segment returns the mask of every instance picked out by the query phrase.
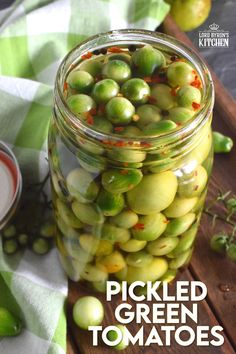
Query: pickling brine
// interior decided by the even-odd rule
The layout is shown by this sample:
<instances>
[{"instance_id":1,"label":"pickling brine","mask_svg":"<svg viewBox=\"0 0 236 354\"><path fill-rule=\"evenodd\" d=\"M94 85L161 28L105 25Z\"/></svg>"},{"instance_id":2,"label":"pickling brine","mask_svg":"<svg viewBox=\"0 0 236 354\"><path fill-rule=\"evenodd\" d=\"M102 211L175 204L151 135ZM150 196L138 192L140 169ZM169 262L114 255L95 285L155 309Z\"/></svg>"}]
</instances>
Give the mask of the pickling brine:
<instances>
[{"instance_id":1,"label":"pickling brine","mask_svg":"<svg viewBox=\"0 0 236 354\"><path fill-rule=\"evenodd\" d=\"M87 281L98 291L105 291L106 281L110 279L124 280L130 283L137 281L173 280L180 269L188 265L192 254L207 190L213 159L211 124L214 95L211 77L207 68L197 55L171 37L147 31L124 31L98 35L84 42L69 53L59 68L56 84L54 114L49 131L49 156L54 210L57 227L56 239L61 261L66 272L73 281Z\"/></svg>"}]
</instances>

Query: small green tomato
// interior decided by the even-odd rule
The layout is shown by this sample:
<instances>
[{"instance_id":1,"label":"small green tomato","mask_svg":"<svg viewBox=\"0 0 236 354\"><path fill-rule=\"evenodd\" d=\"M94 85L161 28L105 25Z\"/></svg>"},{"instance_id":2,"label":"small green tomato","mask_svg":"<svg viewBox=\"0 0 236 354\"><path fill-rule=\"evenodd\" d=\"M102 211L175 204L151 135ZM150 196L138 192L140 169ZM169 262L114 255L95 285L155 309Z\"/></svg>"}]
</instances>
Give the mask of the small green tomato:
<instances>
[{"instance_id":1,"label":"small green tomato","mask_svg":"<svg viewBox=\"0 0 236 354\"><path fill-rule=\"evenodd\" d=\"M130 123L131 119L135 112L135 109L131 102L127 99L123 97L114 97L107 103L106 108L106 112L108 120L112 122L114 124L118 124L125 125Z\"/></svg>"},{"instance_id":2,"label":"small green tomato","mask_svg":"<svg viewBox=\"0 0 236 354\"><path fill-rule=\"evenodd\" d=\"M81 114L90 111L93 107L94 109L96 105L94 101L90 96L83 94L77 94L71 96L67 99L67 103L71 111L75 114Z\"/></svg>"},{"instance_id":3,"label":"small green tomato","mask_svg":"<svg viewBox=\"0 0 236 354\"><path fill-rule=\"evenodd\" d=\"M80 71L74 71L70 72L67 78L67 81L70 87L71 88L76 90L80 93L89 93L94 83L94 79L92 75L85 71L80 70L82 71Z\"/></svg>"},{"instance_id":4,"label":"small green tomato","mask_svg":"<svg viewBox=\"0 0 236 354\"><path fill-rule=\"evenodd\" d=\"M115 350L120 351L118 350L123 350L128 347L128 341L126 337L126 327L122 325L118 324L119 325L113 326L115 328L109 331L107 336L108 340L114 343L116 343L118 343L114 345L114 344L112 346ZM119 340L119 335L121 338L121 340Z\"/></svg>"},{"instance_id":5,"label":"small green tomato","mask_svg":"<svg viewBox=\"0 0 236 354\"><path fill-rule=\"evenodd\" d=\"M89 326L97 326L101 324L103 320L104 316L104 309L102 303L96 298L92 296L85 296L76 301L75 305L74 303L73 312L73 318L76 324L82 329L88 330Z\"/></svg>"},{"instance_id":6,"label":"small green tomato","mask_svg":"<svg viewBox=\"0 0 236 354\"><path fill-rule=\"evenodd\" d=\"M228 235L227 235L223 233L219 233L214 235L213 236L210 241L210 245L211 249L218 253L224 253L226 250L226 248L228 240Z\"/></svg>"},{"instance_id":7,"label":"small green tomato","mask_svg":"<svg viewBox=\"0 0 236 354\"><path fill-rule=\"evenodd\" d=\"M150 88L148 84L143 80L139 78L132 78L124 83L121 89L121 91L126 98L130 100L133 104L137 104L137 103L141 104L146 103L150 94Z\"/></svg>"},{"instance_id":8,"label":"small green tomato","mask_svg":"<svg viewBox=\"0 0 236 354\"><path fill-rule=\"evenodd\" d=\"M130 67L125 61L121 60L110 60L112 61L108 61L104 66L102 70L102 74L104 78L107 78L115 80L118 83L122 83L129 79L131 76L131 71Z\"/></svg>"},{"instance_id":9,"label":"small green tomato","mask_svg":"<svg viewBox=\"0 0 236 354\"><path fill-rule=\"evenodd\" d=\"M119 91L119 86L114 80L110 79L105 79L96 83L93 88L92 92L92 96L97 103L107 103L109 100L117 95Z\"/></svg>"}]
</instances>

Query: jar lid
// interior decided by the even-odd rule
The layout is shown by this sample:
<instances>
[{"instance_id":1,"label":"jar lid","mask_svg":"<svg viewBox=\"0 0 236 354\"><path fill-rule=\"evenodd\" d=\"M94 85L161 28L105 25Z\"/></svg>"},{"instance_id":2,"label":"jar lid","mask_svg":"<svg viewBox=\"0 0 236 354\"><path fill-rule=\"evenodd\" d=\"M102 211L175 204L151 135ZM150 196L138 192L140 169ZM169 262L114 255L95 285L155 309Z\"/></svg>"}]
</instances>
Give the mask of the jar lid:
<instances>
[{"instance_id":1,"label":"jar lid","mask_svg":"<svg viewBox=\"0 0 236 354\"><path fill-rule=\"evenodd\" d=\"M22 187L22 179L18 163L13 153L6 144L0 141L0 230L3 228L13 215L18 205L21 193Z\"/></svg>"}]
</instances>

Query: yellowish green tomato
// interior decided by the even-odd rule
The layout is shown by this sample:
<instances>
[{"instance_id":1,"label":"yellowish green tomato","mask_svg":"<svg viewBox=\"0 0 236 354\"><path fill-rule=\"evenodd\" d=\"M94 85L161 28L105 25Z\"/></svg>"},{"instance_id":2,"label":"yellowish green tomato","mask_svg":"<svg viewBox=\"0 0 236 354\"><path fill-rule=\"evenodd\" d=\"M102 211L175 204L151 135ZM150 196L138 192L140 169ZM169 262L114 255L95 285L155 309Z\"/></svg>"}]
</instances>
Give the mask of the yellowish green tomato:
<instances>
[{"instance_id":1,"label":"yellowish green tomato","mask_svg":"<svg viewBox=\"0 0 236 354\"><path fill-rule=\"evenodd\" d=\"M119 214L115 216L110 218L110 222L115 225L122 228L126 228L128 229L132 227L136 224L138 223L138 215L131 210L124 210Z\"/></svg>"},{"instance_id":2,"label":"yellowish green tomato","mask_svg":"<svg viewBox=\"0 0 236 354\"><path fill-rule=\"evenodd\" d=\"M114 124L118 124L125 125L130 123L131 119L135 112L135 109L131 102L127 99L123 97L113 97L106 105L106 112L108 120L109 120Z\"/></svg>"},{"instance_id":3,"label":"yellowish green tomato","mask_svg":"<svg viewBox=\"0 0 236 354\"><path fill-rule=\"evenodd\" d=\"M153 259L152 255L144 251L140 251L138 252L131 253L126 257L126 261L129 266L140 267L146 266L146 265L150 264L153 260Z\"/></svg>"},{"instance_id":4,"label":"yellowish green tomato","mask_svg":"<svg viewBox=\"0 0 236 354\"><path fill-rule=\"evenodd\" d=\"M176 194L177 188L177 179L173 172L168 171L156 174L145 175L140 183L134 188L127 193L127 201L130 208L136 213L146 215L160 212L169 206L173 201Z\"/></svg>"},{"instance_id":5,"label":"yellowish green tomato","mask_svg":"<svg viewBox=\"0 0 236 354\"><path fill-rule=\"evenodd\" d=\"M170 120L161 120L161 121L154 123L150 123L145 126L143 133L145 135L155 135L167 133L173 130L177 127L176 123Z\"/></svg>"},{"instance_id":6,"label":"yellowish green tomato","mask_svg":"<svg viewBox=\"0 0 236 354\"><path fill-rule=\"evenodd\" d=\"M168 119L174 121L176 124L181 125L185 124L186 123L193 117L194 113L194 111L184 107L176 107L169 110L169 112Z\"/></svg>"},{"instance_id":7,"label":"yellowish green tomato","mask_svg":"<svg viewBox=\"0 0 236 354\"><path fill-rule=\"evenodd\" d=\"M100 131L104 133L111 133L113 129L113 126L111 122L109 121L104 117L99 116L95 116L94 118L93 116L93 123L92 128L96 130Z\"/></svg>"},{"instance_id":8,"label":"yellowish green tomato","mask_svg":"<svg viewBox=\"0 0 236 354\"><path fill-rule=\"evenodd\" d=\"M198 198L197 197L189 198L182 198L176 197L172 203L171 203L167 209L165 209L164 214L169 218L177 218L182 216L188 213L193 209L196 204L198 200Z\"/></svg>"},{"instance_id":9,"label":"yellowish green tomato","mask_svg":"<svg viewBox=\"0 0 236 354\"><path fill-rule=\"evenodd\" d=\"M132 78L125 82L122 86L121 91L126 98L130 100L133 104L141 104L146 103L150 94L150 88L148 84L143 80L139 78Z\"/></svg>"},{"instance_id":10,"label":"yellowish green tomato","mask_svg":"<svg viewBox=\"0 0 236 354\"><path fill-rule=\"evenodd\" d=\"M136 111L139 118L137 122L137 126L141 129L143 129L150 123L155 123L160 121L161 119L161 112L159 108L153 105L149 104L146 104L139 106Z\"/></svg>"},{"instance_id":11,"label":"yellowish green tomato","mask_svg":"<svg viewBox=\"0 0 236 354\"><path fill-rule=\"evenodd\" d=\"M114 251L109 255L101 257L98 257L96 261L96 265L99 267L104 268L106 269L107 273L114 273L118 272L122 269L125 268L126 264L125 260L122 254L118 251Z\"/></svg>"},{"instance_id":12,"label":"yellowish green tomato","mask_svg":"<svg viewBox=\"0 0 236 354\"><path fill-rule=\"evenodd\" d=\"M179 182L178 193L180 197L184 197L191 198L197 196L199 196L206 186L208 180L208 176L206 171L204 167L200 165L194 170L194 171L190 178L188 179L180 179Z\"/></svg>"},{"instance_id":13,"label":"yellowish green tomato","mask_svg":"<svg viewBox=\"0 0 236 354\"><path fill-rule=\"evenodd\" d=\"M122 338L120 342L114 346L112 346L112 349L114 349L118 351L121 350L123 350L128 347L128 344L126 338L126 327L122 325L119 324L115 326L116 328L116 330L110 330L108 333L107 338L112 342L113 342L117 341L118 337L118 333L120 332L122 336Z\"/></svg>"},{"instance_id":14,"label":"yellowish green tomato","mask_svg":"<svg viewBox=\"0 0 236 354\"><path fill-rule=\"evenodd\" d=\"M72 209L77 218L83 223L90 225L95 225L100 224L104 222L104 217L100 209L97 205L93 203L87 204L80 203L76 201L75 200L72 204Z\"/></svg>"},{"instance_id":15,"label":"yellowish green tomato","mask_svg":"<svg viewBox=\"0 0 236 354\"><path fill-rule=\"evenodd\" d=\"M67 79L67 81L70 87L80 93L89 93L94 83L94 79L92 75L85 71L79 70L75 71L71 71L68 76Z\"/></svg>"},{"instance_id":16,"label":"yellowish green tomato","mask_svg":"<svg viewBox=\"0 0 236 354\"><path fill-rule=\"evenodd\" d=\"M134 65L135 68L141 76L151 76L154 72L154 71L159 69L160 68L165 65L165 58L163 54L158 50L154 48L150 45L146 45L143 47L138 49L133 53L132 57L132 61Z\"/></svg>"},{"instance_id":17,"label":"yellowish green tomato","mask_svg":"<svg viewBox=\"0 0 236 354\"><path fill-rule=\"evenodd\" d=\"M164 84L157 84L152 88L151 92L151 96L156 100L156 106L163 110L168 110L172 108L175 104L175 96L173 96L171 89L168 85Z\"/></svg>"},{"instance_id":18,"label":"yellowish green tomato","mask_svg":"<svg viewBox=\"0 0 236 354\"><path fill-rule=\"evenodd\" d=\"M108 55L107 59L109 60L107 61L114 60L120 60L124 61L128 64L130 64L131 60L131 56L127 53L113 53L109 55Z\"/></svg>"},{"instance_id":19,"label":"yellowish green tomato","mask_svg":"<svg viewBox=\"0 0 236 354\"><path fill-rule=\"evenodd\" d=\"M174 20L180 28L184 31L190 31L198 27L206 20L209 15L211 8L211 0L175 0L171 2L171 15Z\"/></svg>"},{"instance_id":20,"label":"yellowish green tomato","mask_svg":"<svg viewBox=\"0 0 236 354\"><path fill-rule=\"evenodd\" d=\"M129 284L133 283L135 281L141 281L145 282L150 281L155 281L157 280L164 275L168 268L168 263L165 258L159 257L153 257L153 258L152 262L147 265L142 267L138 267L128 266L126 279Z\"/></svg>"},{"instance_id":21,"label":"yellowish green tomato","mask_svg":"<svg viewBox=\"0 0 236 354\"><path fill-rule=\"evenodd\" d=\"M71 111L75 114L81 114L90 111L91 109L96 107L96 105L94 101L90 96L83 94L78 94L74 95L71 95L67 100L67 104Z\"/></svg>"},{"instance_id":22,"label":"yellowish green tomato","mask_svg":"<svg viewBox=\"0 0 236 354\"><path fill-rule=\"evenodd\" d=\"M194 87L189 85L190 86L184 86L177 91L177 101L179 105L179 106L189 108L187 109L192 109L194 110L193 104L195 103L200 104L201 100L201 94L200 90Z\"/></svg>"},{"instance_id":23,"label":"yellowish green tomato","mask_svg":"<svg viewBox=\"0 0 236 354\"><path fill-rule=\"evenodd\" d=\"M98 193L99 189L97 184L94 180L91 174L84 170L80 168L77 168L71 171L70 171L66 179L68 189L70 194L80 202L85 202L93 201L96 197Z\"/></svg>"},{"instance_id":24,"label":"yellowish green tomato","mask_svg":"<svg viewBox=\"0 0 236 354\"><path fill-rule=\"evenodd\" d=\"M92 59L88 59L90 60L85 60L79 64L78 69L84 71L88 72L89 73L94 77L98 76L101 73L102 69L102 65L101 61Z\"/></svg>"},{"instance_id":25,"label":"yellowish green tomato","mask_svg":"<svg viewBox=\"0 0 236 354\"><path fill-rule=\"evenodd\" d=\"M187 231L194 221L196 217L197 216L193 213L189 213L185 215L177 218L171 219L168 224L164 234L165 236L174 237L178 236Z\"/></svg>"},{"instance_id":26,"label":"yellowish green tomato","mask_svg":"<svg viewBox=\"0 0 236 354\"><path fill-rule=\"evenodd\" d=\"M194 80L196 75L192 67L188 64L184 62L180 61L176 62L174 62L168 67L167 72L168 83L173 87L175 87L180 86L180 87L191 84Z\"/></svg>"},{"instance_id":27,"label":"yellowish green tomato","mask_svg":"<svg viewBox=\"0 0 236 354\"><path fill-rule=\"evenodd\" d=\"M117 95L119 91L119 86L116 81L115 81L111 79L103 79L105 80L98 81L94 86L92 92L92 96L97 103L107 103L109 100Z\"/></svg>"},{"instance_id":28,"label":"yellowish green tomato","mask_svg":"<svg viewBox=\"0 0 236 354\"><path fill-rule=\"evenodd\" d=\"M83 329L87 330L89 326L97 326L101 324L103 320L104 316L104 309L102 303L96 298L92 296L84 296L77 300L73 307L73 318L75 323L82 329Z\"/></svg>"},{"instance_id":29,"label":"yellowish green tomato","mask_svg":"<svg viewBox=\"0 0 236 354\"><path fill-rule=\"evenodd\" d=\"M167 220L165 216L163 214L159 213L155 213L150 215L140 216L138 222L132 229L132 234L134 238L140 240L151 241L157 239L165 230L167 226Z\"/></svg>"},{"instance_id":30,"label":"yellowish green tomato","mask_svg":"<svg viewBox=\"0 0 236 354\"><path fill-rule=\"evenodd\" d=\"M148 243L147 247L147 251L152 255L157 256L162 256L167 254L174 250L177 246L179 242L179 238L177 237L160 237L159 239Z\"/></svg>"},{"instance_id":31,"label":"yellowish green tomato","mask_svg":"<svg viewBox=\"0 0 236 354\"><path fill-rule=\"evenodd\" d=\"M102 74L104 78L108 78L114 80L119 84L124 82L130 78L131 76L131 71L130 67L125 61L115 59L117 60L111 60L104 64L102 71Z\"/></svg>"}]
</instances>

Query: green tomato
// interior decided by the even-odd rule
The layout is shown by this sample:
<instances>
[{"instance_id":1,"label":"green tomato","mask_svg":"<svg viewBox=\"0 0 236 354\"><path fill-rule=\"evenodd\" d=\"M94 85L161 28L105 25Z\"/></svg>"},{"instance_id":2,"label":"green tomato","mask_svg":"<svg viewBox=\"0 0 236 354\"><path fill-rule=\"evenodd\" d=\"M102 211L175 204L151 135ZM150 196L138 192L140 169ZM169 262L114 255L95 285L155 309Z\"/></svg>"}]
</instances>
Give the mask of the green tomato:
<instances>
[{"instance_id":1,"label":"green tomato","mask_svg":"<svg viewBox=\"0 0 236 354\"><path fill-rule=\"evenodd\" d=\"M169 86L164 84L157 84L152 88L151 92L151 96L156 100L156 106L163 110L168 110L172 108L175 104L175 98L173 95Z\"/></svg>"},{"instance_id":2,"label":"green tomato","mask_svg":"<svg viewBox=\"0 0 236 354\"><path fill-rule=\"evenodd\" d=\"M128 229L132 227L136 224L138 223L138 215L131 210L124 210L119 214L115 216L110 218L110 222L115 225L122 228L126 228Z\"/></svg>"},{"instance_id":3,"label":"green tomato","mask_svg":"<svg viewBox=\"0 0 236 354\"><path fill-rule=\"evenodd\" d=\"M228 235L227 235L223 233L219 233L214 235L213 236L210 241L210 245L211 249L218 253L225 253L227 247L228 239L229 239Z\"/></svg>"},{"instance_id":4,"label":"green tomato","mask_svg":"<svg viewBox=\"0 0 236 354\"><path fill-rule=\"evenodd\" d=\"M117 329L111 330L109 331L107 335L108 340L112 342L113 342L117 341L118 337L118 334L120 331L122 339L119 342L119 343L111 347L114 348L116 350L123 350L128 347L128 339L126 339L126 327L122 325L119 324L114 327Z\"/></svg>"},{"instance_id":5,"label":"green tomato","mask_svg":"<svg viewBox=\"0 0 236 354\"><path fill-rule=\"evenodd\" d=\"M165 65L165 58L163 54L158 50L154 48L150 45L146 45L143 47L138 49L133 53L132 57L132 61L139 74L142 76L149 76L153 74L155 70L157 70Z\"/></svg>"},{"instance_id":6,"label":"green tomato","mask_svg":"<svg viewBox=\"0 0 236 354\"><path fill-rule=\"evenodd\" d=\"M143 80L139 78L132 78L124 83L122 86L121 91L126 98L130 100L133 104L141 104L146 103L150 94L150 88L148 84Z\"/></svg>"},{"instance_id":7,"label":"green tomato","mask_svg":"<svg viewBox=\"0 0 236 354\"><path fill-rule=\"evenodd\" d=\"M154 123L150 123L145 126L143 133L145 135L155 135L167 133L177 128L177 124L174 122L170 120L161 120L161 121Z\"/></svg>"},{"instance_id":8,"label":"green tomato","mask_svg":"<svg viewBox=\"0 0 236 354\"><path fill-rule=\"evenodd\" d=\"M201 100L201 94L200 90L192 86L184 86L178 90L177 93L177 101L179 105L179 106L194 110L193 103L195 103L200 104Z\"/></svg>"},{"instance_id":9,"label":"green tomato","mask_svg":"<svg viewBox=\"0 0 236 354\"><path fill-rule=\"evenodd\" d=\"M84 203L92 201L96 198L97 194L98 194L99 188L97 184L94 180L92 175L86 171L80 168L73 169L75 170L70 171L66 179L68 189L70 194L80 202L84 202Z\"/></svg>"},{"instance_id":10,"label":"green tomato","mask_svg":"<svg viewBox=\"0 0 236 354\"><path fill-rule=\"evenodd\" d=\"M93 88L92 92L92 96L97 103L107 103L109 100L117 95L119 91L119 86L114 80L110 79L105 79L96 83Z\"/></svg>"},{"instance_id":11,"label":"green tomato","mask_svg":"<svg viewBox=\"0 0 236 354\"><path fill-rule=\"evenodd\" d=\"M146 126L150 123L156 123L160 121L161 119L161 112L159 108L153 105L149 104L145 104L140 106L137 108L137 115L139 116L139 120L137 122L137 126L141 129L145 129Z\"/></svg>"},{"instance_id":12,"label":"green tomato","mask_svg":"<svg viewBox=\"0 0 236 354\"><path fill-rule=\"evenodd\" d=\"M90 111L91 109L96 107L96 105L94 101L90 96L83 94L78 94L70 96L67 100L67 104L70 109L74 114L79 115L86 112Z\"/></svg>"},{"instance_id":13,"label":"green tomato","mask_svg":"<svg viewBox=\"0 0 236 354\"><path fill-rule=\"evenodd\" d=\"M134 170L125 170L111 169L107 171L105 171L102 175L102 184L105 189L109 192L114 193L123 193L128 191L132 189L139 184L142 179L143 176L141 171L133 169Z\"/></svg>"},{"instance_id":14,"label":"green tomato","mask_svg":"<svg viewBox=\"0 0 236 354\"><path fill-rule=\"evenodd\" d=\"M102 303L96 298L92 296L85 296L76 301L76 302L73 307L73 318L75 323L82 329L88 330L89 325L90 326L97 326L101 324L103 320L104 316L104 309Z\"/></svg>"},{"instance_id":15,"label":"green tomato","mask_svg":"<svg viewBox=\"0 0 236 354\"><path fill-rule=\"evenodd\" d=\"M85 71L80 70L82 71L80 71L71 71L68 76L67 79L68 85L69 83L70 88L77 90L80 93L89 93L94 83L94 79L92 75Z\"/></svg>"},{"instance_id":16,"label":"green tomato","mask_svg":"<svg viewBox=\"0 0 236 354\"><path fill-rule=\"evenodd\" d=\"M188 64L184 62L178 61L179 62L174 62L170 64L167 70L167 74L168 82L172 87L175 87L180 86L180 87L191 84L194 80L196 75L194 72L193 68Z\"/></svg>"},{"instance_id":17,"label":"green tomato","mask_svg":"<svg viewBox=\"0 0 236 354\"><path fill-rule=\"evenodd\" d=\"M177 189L177 179L173 172L168 171L157 174L153 174L145 175L140 183L134 188L127 193L127 201L130 208L136 213L145 215L157 213L165 209L171 204L175 197Z\"/></svg>"},{"instance_id":18,"label":"green tomato","mask_svg":"<svg viewBox=\"0 0 236 354\"><path fill-rule=\"evenodd\" d=\"M169 112L168 119L173 121L177 124L180 125L182 125L186 123L193 117L194 113L193 111L187 108L183 107L176 107L169 110Z\"/></svg>"},{"instance_id":19,"label":"green tomato","mask_svg":"<svg viewBox=\"0 0 236 354\"><path fill-rule=\"evenodd\" d=\"M159 213L155 213L150 215L140 216L137 224L137 228L136 225L132 228L132 234L135 239L148 241L152 241L158 238L165 230L167 226L167 220L165 216L163 214Z\"/></svg>"},{"instance_id":20,"label":"green tomato","mask_svg":"<svg viewBox=\"0 0 236 354\"><path fill-rule=\"evenodd\" d=\"M102 63L98 60L91 59L89 60L85 60L79 64L78 69L84 71L88 72L89 73L94 77L98 76L101 73L102 69Z\"/></svg>"},{"instance_id":21,"label":"green tomato","mask_svg":"<svg viewBox=\"0 0 236 354\"><path fill-rule=\"evenodd\" d=\"M224 135L218 132L213 131L213 140L214 152L217 153L226 153L230 152L233 147L233 141L231 138Z\"/></svg>"},{"instance_id":22,"label":"green tomato","mask_svg":"<svg viewBox=\"0 0 236 354\"><path fill-rule=\"evenodd\" d=\"M124 197L122 194L115 194L107 191L103 189L101 189L98 196L97 201L97 203L100 208L105 216L114 216L120 213L122 210L125 204Z\"/></svg>"},{"instance_id":23,"label":"green tomato","mask_svg":"<svg viewBox=\"0 0 236 354\"><path fill-rule=\"evenodd\" d=\"M93 123L92 128L95 130L102 131L100 132L107 133L111 133L113 129L113 127L112 123L105 118L104 117L96 116L94 117L93 118Z\"/></svg>"},{"instance_id":24,"label":"green tomato","mask_svg":"<svg viewBox=\"0 0 236 354\"><path fill-rule=\"evenodd\" d=\"M114 97L107 103L106 108L106 112L108 120L112 122L114 124L118 124L125 125L130 123L131 119L135 112L135 109L131 102L127 99L123 97Z\"/></svg>"},{"instance_id":25,"label":"green tomato","mask_svg":"<svg viewBox=\"0 0 236 354\"><path fill-rule=\"evenodd\" d=\"M231 243L228 248L227 251L227 256L230 260L235 261L236 261L236 244Z\"/></svg>"},{"instance_id":26,"label":"green tomato","mask_svg":"<svg viewBox=\"0 0 236 354\"><path fill-rule=\"evenodd\" d=\"M108 78L114 80L118 83L122 83L129 79L131 76L131 71L130 67L125 61L121 60L110 60L112 61L108 61L103 67L102 72L103 77Z\"/></svg>"}]
</instances>

